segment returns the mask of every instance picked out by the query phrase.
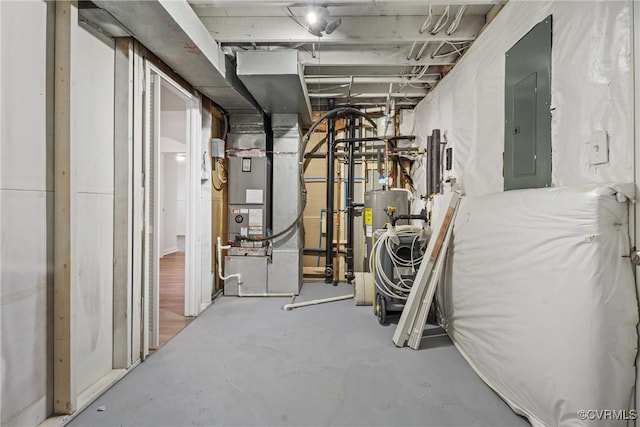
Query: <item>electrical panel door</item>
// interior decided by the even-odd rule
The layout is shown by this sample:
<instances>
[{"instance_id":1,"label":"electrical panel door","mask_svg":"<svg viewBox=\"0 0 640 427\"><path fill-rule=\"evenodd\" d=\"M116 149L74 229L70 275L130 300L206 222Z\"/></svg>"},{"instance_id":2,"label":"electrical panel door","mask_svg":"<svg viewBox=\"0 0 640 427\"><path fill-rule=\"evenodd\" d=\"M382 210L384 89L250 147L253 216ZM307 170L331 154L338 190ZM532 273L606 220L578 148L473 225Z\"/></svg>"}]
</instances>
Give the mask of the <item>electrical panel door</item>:
<instances>
[{"instance_id":1,"label":"electrical panel door","mask_svg":"<svg viewBox=\"0 0 640 427\"><path fill-rule=\"evenodd\" d=\"M505 92L505 136L504 159L504 190L545 187L551 185L551 133L550 96L552 17L550 16L538 24L506 53Z\"/></svg>"}]
</instances>

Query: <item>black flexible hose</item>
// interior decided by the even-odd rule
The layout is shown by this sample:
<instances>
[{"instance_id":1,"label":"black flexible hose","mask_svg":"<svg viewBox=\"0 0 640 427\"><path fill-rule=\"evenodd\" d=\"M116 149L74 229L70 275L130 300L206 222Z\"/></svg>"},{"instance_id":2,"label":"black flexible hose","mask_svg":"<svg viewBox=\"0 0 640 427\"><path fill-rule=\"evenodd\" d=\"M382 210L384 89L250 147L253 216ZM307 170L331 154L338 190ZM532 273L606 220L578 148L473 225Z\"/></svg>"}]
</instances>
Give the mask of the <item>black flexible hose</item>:
<instances>
[{"instance_id":1,"label":"black flexible hose","mask_svg":"<svg viewBox=\"0 0 640 427\"><path fill-rule=\"evenodd\" d=\"M269 241L281 237L297 226L302 218L307 202L307 193L306 184L304 178L304 154L309 141L314 131L322 122L330 117L336 117L346 115L356 115L362 117L372 124L373 128L377 128L375 121L365 113L353 107L339 107L324 113L313 123L302 139L302 143L299 156L299 174L301 189L302 206L295 220L283 230L265 237L258 238L248 237L240 237L240 240L251 241Z\"/></svg>"}]
</instances>

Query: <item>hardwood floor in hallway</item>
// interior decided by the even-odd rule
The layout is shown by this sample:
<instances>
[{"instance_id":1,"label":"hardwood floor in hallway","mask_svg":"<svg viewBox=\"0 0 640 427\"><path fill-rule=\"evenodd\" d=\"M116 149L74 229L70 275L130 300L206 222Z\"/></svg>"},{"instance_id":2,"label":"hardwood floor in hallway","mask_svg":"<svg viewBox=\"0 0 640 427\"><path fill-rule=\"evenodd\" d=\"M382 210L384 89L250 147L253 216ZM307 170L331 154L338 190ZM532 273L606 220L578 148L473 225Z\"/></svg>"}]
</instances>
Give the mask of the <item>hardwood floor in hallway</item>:
<instances>
[{"instance_id":1,"label":"hardwood floor in hallway","mask_svg":"<svg viewBox=\"0 0 640 427\"><path fill-rule=\"evenodd\" d=\"M159 324L160 328L159 333L159 348L166 343L185 327L194 320L194 317L184 317L184 294L185 272L185 257L184 248L183 250L165 256L160 259L160 295L159 314L160 320Z\"/></svg>"}]
</instances>

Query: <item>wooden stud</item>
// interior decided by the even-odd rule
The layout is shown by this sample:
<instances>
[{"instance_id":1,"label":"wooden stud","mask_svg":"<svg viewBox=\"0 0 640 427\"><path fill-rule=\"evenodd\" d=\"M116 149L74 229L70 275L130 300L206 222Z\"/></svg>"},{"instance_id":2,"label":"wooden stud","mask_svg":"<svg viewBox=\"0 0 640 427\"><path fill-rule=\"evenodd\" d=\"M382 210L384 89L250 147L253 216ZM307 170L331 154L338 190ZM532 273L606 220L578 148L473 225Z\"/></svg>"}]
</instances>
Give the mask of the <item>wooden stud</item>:
<instances>
[{"instance_id":1,"label":"wooden stud","mask_svg":"<svg viewBox=\"0 0 640 427\"><path fill-rule=\"evenodd\" d=\"M53 411L57 414L72 414L77 409L77 395L75 385L73 328L74 320L74 294L75 290L73 249L74 237L75 194L73 145L74 139L71 113L72 93L72 39L75 25L77 25L77 1L61 0L55 3L55 42L54 139L54 304L53 387Z\"/></svg>"},{"instance_id":2,"label":"wooden stud","mask_svg":"<svg viewBox=\"0 0 640 427\"><path fill-rule=\"evenodd\" d=\"M133 123L133 38L117 38L115 48L115 88L114 169L114 219L113 324L113 369L127 369L132 363L131 333L132 329L131 315L132 299L132 210L133 202L132 181L133 165L132 161Z\"/></svg>"}]
</instances>

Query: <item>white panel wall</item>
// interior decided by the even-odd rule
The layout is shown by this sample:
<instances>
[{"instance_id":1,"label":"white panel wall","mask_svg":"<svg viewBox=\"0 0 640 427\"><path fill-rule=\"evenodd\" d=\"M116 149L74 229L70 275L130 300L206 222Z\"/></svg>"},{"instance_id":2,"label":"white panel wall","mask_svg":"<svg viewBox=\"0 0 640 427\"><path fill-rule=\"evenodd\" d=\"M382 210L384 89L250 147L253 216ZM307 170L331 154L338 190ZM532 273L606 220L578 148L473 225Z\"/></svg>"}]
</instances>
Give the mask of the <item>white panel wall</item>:
<instances>
[{"instance_id":1,"label":"white panel wall","mask_svg":"<svg viewBox=\"0 0 640 427\"><path fill-rule=\"evenodd\" d=\"M183 110L178 110L174 111L170 110L165 110L161 111L161 136L169 138L186 145L187 137L187 122L186 105Z\"/></svg>"},{"instance_id":2,"label":"white panel wall","mask_svg":"<svg viewBox=\"0 0 640 427\"><path fill-rule=\"evenodd\" d=\"M77 191L76 197L77 239L74 246L76 260L77 290L76 299L76 347L77 389L80 393L112 369L113 316L113 204L114 88L114 42L104 39L81 27L77 30L78 37L73 42L74 61L72 70L75 86L72 109L75 126L75 144Z\"/></svg>"},{"instance_id":3,"label":"white panel wall","mask_svg":"<svg viewBox=\"0 0 640 427\"><path fill-rule=\"evenodd\" d=\"M178 220L177 173L178 164L175 153L162 153L161 181L161 189L162 193L161 230L160 236L161 242L161 251L160 256L177 251Z\"/></svg>"},{"instance_id":4,"label":"white panel wall","mask_svg":"<svg viewBox=\"0 0 640 427\"><path fill-rule=\"evenodd\" d=\"M0 328L1 376L0 403L1 425L6 426L36 425L45 419L50 411L51 405L47 400L47 385L51 367L46 361L51 358L51 346L47 339L51 311L47 309L47 296L52 288L52 205L53 201L52 162L52 140L48 121L47 106L52 104L52 87L47 84L47 58L52 59L52 45L47 46L47 31L51 31L51 12L44 1L22 2L2 1L0 5L1 75L1 109L0 236Z\"/></svg>"},{"instance_id":5,"label":"white panel wall","mask_svg":"<svg viewBox=\"0 0 640 427\"><path fill-rule=\"evenodd\" d=\"M504 148L504 97L505 53L535 25L549 15L553 14L552 85L552 184L556 186L575 185L585 182L633 181L632 120L632 89L630 43L630 14L629 1L573 2L512 1L508 3L451 72L416 108L415 132L424 147L426 137L435 128L440 128L446 136L449 146L454 147L454 170L451 175L458 177L468 195L488 194L503 191L502 156ZM587 141L597 130L606 130L610 137L610 163L598 166L589 166ZM424 194L424 179L416 180L420 193Z\"/></svg>"},{"instance_id":6,"label":"white panel wall","mask_svg":"<svg viewBox=\"0 0 640 427\"><path fill-rule=\"evenodd\" d=\"M176 231L178 235L185 236L186 232L186 195L187 161L178 162L177 167L176 181L177 185L177 227Z\"/></svg>"}]
</instances>

